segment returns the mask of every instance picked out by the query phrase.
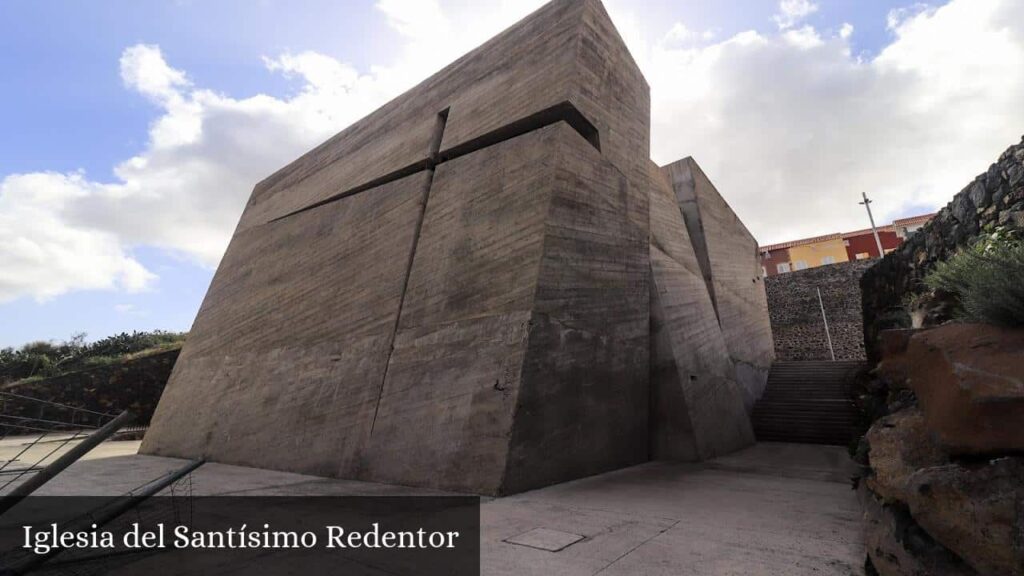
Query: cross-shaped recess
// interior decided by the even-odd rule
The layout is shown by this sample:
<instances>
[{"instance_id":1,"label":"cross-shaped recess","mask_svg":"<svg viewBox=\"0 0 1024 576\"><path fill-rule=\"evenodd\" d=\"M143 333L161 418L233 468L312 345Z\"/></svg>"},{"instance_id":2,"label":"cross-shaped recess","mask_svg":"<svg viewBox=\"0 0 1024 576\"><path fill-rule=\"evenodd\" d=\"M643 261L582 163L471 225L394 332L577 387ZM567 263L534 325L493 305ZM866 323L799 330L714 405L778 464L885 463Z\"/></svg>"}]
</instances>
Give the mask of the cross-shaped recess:
<instances>
[{"instance_id":1,"label":"cross-shaped recess","mask_svg":"<svg viewBox=\"0 0 1024 576\"><path fill-rule=\"evenodd\" d=\"M426 158L385 175L335 194L325 199L271 220L275 222L372 189L426 170L432 170L438 165L559 122L565 122L575 130L597 150L601 150L599 130L570 102L565 101L509 123L449 149L440 150L441 140L449 110L447 109L439 114L439 123L435 130L432 150Z\"/></svg>"}]
</instances>

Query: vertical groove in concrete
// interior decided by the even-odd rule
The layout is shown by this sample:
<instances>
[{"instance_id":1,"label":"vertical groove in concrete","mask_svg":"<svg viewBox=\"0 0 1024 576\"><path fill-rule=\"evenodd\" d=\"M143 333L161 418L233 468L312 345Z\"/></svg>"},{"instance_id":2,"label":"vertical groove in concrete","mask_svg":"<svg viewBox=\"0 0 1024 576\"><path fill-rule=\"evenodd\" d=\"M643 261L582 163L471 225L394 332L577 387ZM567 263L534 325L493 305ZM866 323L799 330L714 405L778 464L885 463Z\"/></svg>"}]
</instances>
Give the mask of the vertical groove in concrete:
<instances>
[{"instance_id":1,"label":"vertical groove in concrete","mask_svg":"<svg viewBox=\"0 0 1024 576\"><path fill-rule=\"evenodd\" d=\"M372 435L380 407L383 391L395 346L395 341L405 301L414 260L421 233L430 193L440 153L440 149L450 109L447 108L438 114L427 160L425 181L421 199L421 203L408 259L406 265L398 307L389 340L387 360L379 386L373 417L371 421L370 434Z\"/></svg>"}]
</instances>

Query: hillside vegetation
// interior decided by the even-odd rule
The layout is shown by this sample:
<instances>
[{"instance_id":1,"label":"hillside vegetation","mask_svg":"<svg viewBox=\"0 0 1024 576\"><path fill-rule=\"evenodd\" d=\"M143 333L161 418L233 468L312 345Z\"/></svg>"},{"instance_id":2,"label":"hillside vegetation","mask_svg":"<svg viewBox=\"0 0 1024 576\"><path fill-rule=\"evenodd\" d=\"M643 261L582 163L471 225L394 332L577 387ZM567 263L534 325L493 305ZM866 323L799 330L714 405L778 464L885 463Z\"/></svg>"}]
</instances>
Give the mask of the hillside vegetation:
<instances>
[{"instance_id":1,"label":"hillside vegetation","mask_svg":"<svg viewBox=\"0 0 1024 576\"><path fill-rule=\"evenodd\" d=\"M79 334L64 342L35 342L27 344L18 349L10 348L0 349L0 385L28 379L41 379L117 362L179 347L183 344L186 334L160 331L122 333L90 343L85 343L85 334Z\"/></svg>"}]
</instances>

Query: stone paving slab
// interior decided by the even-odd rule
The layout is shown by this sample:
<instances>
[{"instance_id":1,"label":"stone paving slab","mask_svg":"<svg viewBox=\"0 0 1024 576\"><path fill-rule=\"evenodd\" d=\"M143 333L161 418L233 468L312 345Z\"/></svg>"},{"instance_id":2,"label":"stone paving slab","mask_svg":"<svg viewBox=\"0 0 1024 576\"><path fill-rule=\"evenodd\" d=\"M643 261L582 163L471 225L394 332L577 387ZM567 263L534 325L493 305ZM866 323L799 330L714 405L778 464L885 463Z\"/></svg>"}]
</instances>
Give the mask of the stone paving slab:
<instances>
[{"instance_id":1,"label":"stone paving slab","mask_svg":"<svg viewBox=\"0 0 1024 576\"><path fill-rule=\"evenodd\" d=\"M703 464L655 462L507 497L481 499L482 574L491 575L760 575L861 575L865 548L861 536L861 512L854 492L844 478L853 467L840 447L767 443ZM385 495L436 494L440 492L398 486L331 479L219 464L205 464L192 476L194 494L309 495ZM138 446L138 442L106 443L45 487L40 494L82 494L85 486L91 494L118 494L184 464L178 459L125 454ZM551 531L580 536L579 540L551 552ZM534 547L509 542L530 533L539 536Z\"/></svg>"},{"instance_id":2,"label":"stone paving slab","mask_svg":"<svg viewBox=\"0 0 1024 576\"><path fill-rule=\"evenodd\" d=\"M536 528L527 532L504 540L504 542L515 544L552 552L558 552L585 538L585 536L561 531L544 528Z\"/></svg>"}]
</instances>

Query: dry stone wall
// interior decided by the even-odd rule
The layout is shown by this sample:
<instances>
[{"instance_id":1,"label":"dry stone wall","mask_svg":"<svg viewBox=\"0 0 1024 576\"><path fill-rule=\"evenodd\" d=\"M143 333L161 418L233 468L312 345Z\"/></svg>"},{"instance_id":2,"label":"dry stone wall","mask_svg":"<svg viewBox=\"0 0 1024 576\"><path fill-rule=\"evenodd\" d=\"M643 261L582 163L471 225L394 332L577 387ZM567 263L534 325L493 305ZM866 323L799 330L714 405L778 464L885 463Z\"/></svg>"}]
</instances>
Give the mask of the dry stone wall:
<instances>
[{"instance_id":1,"label":"dry stone wall","mask_svg":"<svg viewBox=\"0 0 1024 576\"><path fill-rule=\"evenodd\" d=\"M100 413L117 414L124 410L130 410L137 415L134 424L148 425L178 357L180 348L166 351L39 380L31 380L7 386L3 391L30 398L34 398ZM39 403L20 399L16 397L5 397L2 406L2 413L11 416L45 419L66 422L71 421L71 412L58 408L48 408L41 415ZM98 424L100 421L88 421L87 424Z\"/></svg>"},{"instance_id":2,"label":"dry stone wall","mask_svg":"<svg viewBox=\"0 0 1024 576\"><path fill-rule=\"evenodd\" d=\"M865 273L861 280L863 296L864 337L869 357L877 360L879 352L877 344L878 335L884 329L898 327L902 315L902 303L906 296L921 289L921 280L937 263L946 259L977 236L986 227L1004 226L1011 228L1024 228L1024 138L1022 142L1007 149L986 172L979 175L968 185L924 227L909 237L905 243Z\"/></svg>"},{"instance_id":3,"label":"dry stone wall","mask_svg":"<svg viewBox=\"0 0 1024 576\"><path fill-rule=\"evenodd\" d=\"M817 293L819 287L837 360L856 360L865 358L859 279L875 261L847 262L789 273L765 278L772 332L777 360L785 361L827 360L831 358Z\"/></svg>"}]
</instances>

